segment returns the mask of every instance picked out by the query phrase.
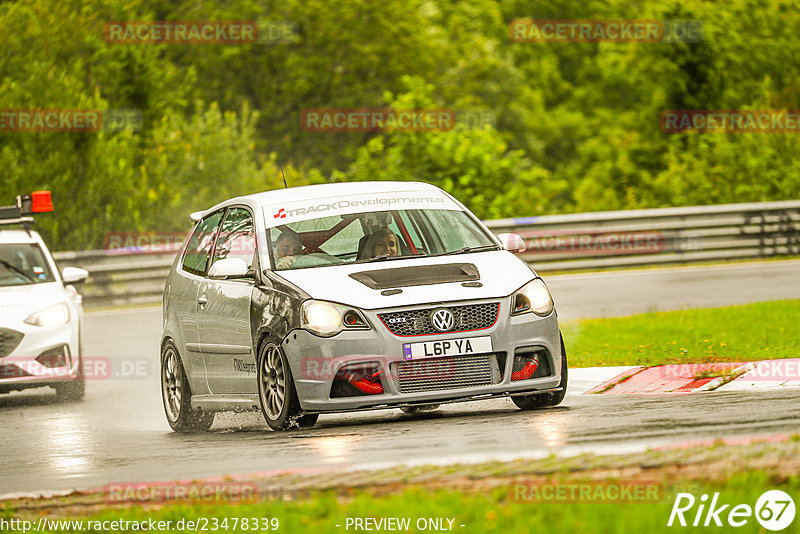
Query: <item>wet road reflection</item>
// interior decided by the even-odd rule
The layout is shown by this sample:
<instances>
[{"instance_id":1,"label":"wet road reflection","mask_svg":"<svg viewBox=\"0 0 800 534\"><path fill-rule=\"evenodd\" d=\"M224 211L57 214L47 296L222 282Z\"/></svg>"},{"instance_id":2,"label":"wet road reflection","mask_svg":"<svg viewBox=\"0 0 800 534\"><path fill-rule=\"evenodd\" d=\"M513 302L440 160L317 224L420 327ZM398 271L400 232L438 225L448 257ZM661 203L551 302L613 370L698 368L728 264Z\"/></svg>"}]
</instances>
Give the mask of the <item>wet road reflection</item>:
<instances>
[{"instance_id":1,"label":"wet road reflection","mask_svg":"<svg viewBox=\"0 0 800 534\"><path fill-rule=\"evenodd\" d=\"M437 412L409 415L396 410L322 416L314 429L271 433L259 414L223 414L208 434L180 435L169 431L161 404L157 364L149 376L89 381L84 403L57 404L52 390L42 389L0 396L0 447L5 461L0 466L0 494L99 487L111 482L173 480L242 473L318 467L380 467L398 462L411 464L513 459L519 457L545 457L551 454L612 453L709 437L800 432L800 414L796 409L799 393L792 390L755 393L718 392L692 396L568 396L562 406L551 410L520 412L507 398L443 406ZM87 337L87 353L111 358L148 357L157 360L157 333L160 329L160 313L132 311L127 316L90 316L93 334ZM118 325L137 324L136 332L128 331ZM146 337L137 332L155 332Z\"/></svg>"}]
</instances>

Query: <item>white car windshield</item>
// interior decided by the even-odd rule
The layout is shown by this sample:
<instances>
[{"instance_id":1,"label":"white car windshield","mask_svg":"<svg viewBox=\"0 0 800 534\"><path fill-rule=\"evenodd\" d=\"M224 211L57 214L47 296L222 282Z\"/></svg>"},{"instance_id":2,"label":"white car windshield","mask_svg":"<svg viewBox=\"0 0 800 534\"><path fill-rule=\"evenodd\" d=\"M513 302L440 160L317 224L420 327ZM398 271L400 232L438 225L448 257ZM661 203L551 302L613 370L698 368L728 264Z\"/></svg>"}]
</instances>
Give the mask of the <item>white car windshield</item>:
<instances>
[{"instance_id":1,"label":"white car windshield","mask_svg":"<svg viewBox=\"0 0 800 534\"><path fill-rule=\"evenodd\" d=\"M421 209L411 209L326 216L279 225L268 230L274 268L278 270L313 267L345 263L380 261L403 258L463 253L499 248L488 234L465 212L453 210Z\"/></svg>"},{"instance_id":2,"label":"white car windshield","mask_svg":"<svg viewBox=\"0 0 800 534\"><path fill-rule=\"evenodd\" d=\"M0 244L0 286L9 286L26 285L54 281L52 273L39 246L35 244Z\"/></svg>"}]
</instances>

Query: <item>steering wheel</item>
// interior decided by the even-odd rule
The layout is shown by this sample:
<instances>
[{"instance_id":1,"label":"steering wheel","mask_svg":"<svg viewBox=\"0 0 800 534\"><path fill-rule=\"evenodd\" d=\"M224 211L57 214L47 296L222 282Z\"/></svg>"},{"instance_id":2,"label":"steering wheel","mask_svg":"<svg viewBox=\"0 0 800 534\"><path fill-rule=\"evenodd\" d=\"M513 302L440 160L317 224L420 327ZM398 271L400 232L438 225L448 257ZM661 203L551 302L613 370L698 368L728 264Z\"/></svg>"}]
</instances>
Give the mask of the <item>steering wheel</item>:
<instances>
[{"instance_id":1,"label":"steering wheel","mask_svg":"<svg viewBox=\"0 0 800 534\"><path fill-rule=\"evenodd\" d=\"M327 265L335 263L341 263L340 259L322 252L321 255L302 255L297 257L294 267L314 267L322 265Z\"/></svg>"}]
</instances>

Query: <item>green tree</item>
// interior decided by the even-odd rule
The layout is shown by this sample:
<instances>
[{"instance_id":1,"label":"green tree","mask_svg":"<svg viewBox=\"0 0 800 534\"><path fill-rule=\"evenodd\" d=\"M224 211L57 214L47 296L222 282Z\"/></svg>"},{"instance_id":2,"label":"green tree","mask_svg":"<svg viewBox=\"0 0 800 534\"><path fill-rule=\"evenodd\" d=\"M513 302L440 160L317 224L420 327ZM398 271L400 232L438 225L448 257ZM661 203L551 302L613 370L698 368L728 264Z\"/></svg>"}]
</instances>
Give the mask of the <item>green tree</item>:
<instances>
[{"instance_id":1,"label":"green tree","mask_svg":"<svg viewBox=\"0 0 800 534\"><path fill-rule=\"evenodd\" d=\"M559 185L546 170L532 164L521 150L510 150L500 134L489 125L472 130L459 123L453 131L439 131L387 132L375 137L359 150L356 160L346 173L335 173L337 180L421 180L441 187L463 201L478 216L484 218L499 218L543 211L549 198L557 193ZM396 97L387 93L387 106L396 109L432 109L438 107L430 97L434 87L415 77L405 77L403 80L409 91Z\"/></svg>"}]
</instances>

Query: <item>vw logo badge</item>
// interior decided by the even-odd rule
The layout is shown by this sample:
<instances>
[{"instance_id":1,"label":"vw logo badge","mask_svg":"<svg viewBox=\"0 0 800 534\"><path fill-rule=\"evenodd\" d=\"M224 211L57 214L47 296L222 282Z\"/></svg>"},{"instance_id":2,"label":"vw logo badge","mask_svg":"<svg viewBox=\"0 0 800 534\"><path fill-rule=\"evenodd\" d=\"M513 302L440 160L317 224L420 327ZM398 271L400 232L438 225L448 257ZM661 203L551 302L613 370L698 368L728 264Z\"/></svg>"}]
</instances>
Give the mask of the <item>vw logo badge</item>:
<instances>
[{"instance_id":1,"label":"vw logo badge","mask_svg":"<svg viewBox=\"0 0 800 534\"><path fill-rule=\"evenodd\" d=\"M431 315L431 322L434 328L440 332L445 332L453 329L455 321L452 313L449 309L441 308L434 311Z\"/></svg>"}]
</instances>

